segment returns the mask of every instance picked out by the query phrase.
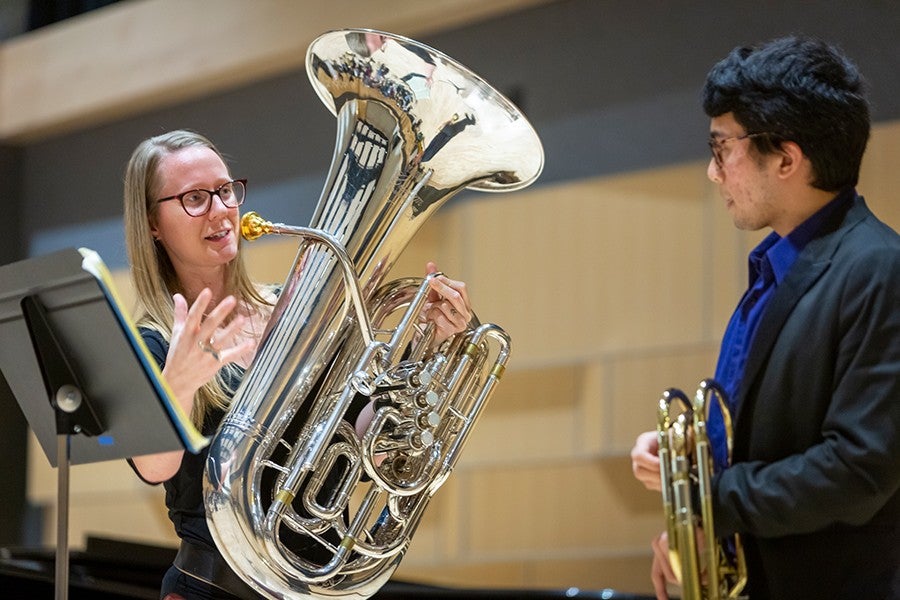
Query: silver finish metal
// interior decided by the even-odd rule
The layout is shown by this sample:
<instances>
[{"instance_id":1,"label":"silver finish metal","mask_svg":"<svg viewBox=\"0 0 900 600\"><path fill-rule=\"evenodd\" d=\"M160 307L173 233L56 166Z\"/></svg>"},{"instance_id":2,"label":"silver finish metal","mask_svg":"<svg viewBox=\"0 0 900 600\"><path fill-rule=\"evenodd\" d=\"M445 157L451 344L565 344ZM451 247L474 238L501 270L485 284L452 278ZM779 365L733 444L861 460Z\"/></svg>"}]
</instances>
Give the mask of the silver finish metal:
<instances>
[{"instance_id":1,"label":"silver finish metal","mask_svg":"<svg viewBox=\"0 0 900 600\"><path fill-rule=\"evenodd\" d=\"M55 396L56 404L59 409L67 413L73 413L81 406L83 398L81 391L77 386L70 384L66 384L59 388Z\"/></svg>"},{"instance_id":2,"label":"silver finish metal","mask_svg":"<svg viewBox=\"0 0 900 600\"><path fill-rule=\"evenodd\" d=\"M337 141L326 185L309 229L256 222L246 228L255 232L297 235L302 242L256 357L234 397L233 404L211 444L204 483L204 497L210 528L220 551L236 572L254 588L269 598L369 598L388 580L404 555L428 501L453 470L466 439L506 367L510 338L497 325L470 323L471 328L433 349L433 331L421 325L420 312L427 298L428 280L400 280L382 286L382 281L415 232L451 196L464 188L500 192L521 189L536 180L543 166L543 151L536 132L514 105L475 74L442 53L404 37L368 30L327 32L309 47L306 71L318 95L337 118ZM357 394L369 396L377 410L374 419L360 435L343 418Z\"/></svg>"}]
</instances>

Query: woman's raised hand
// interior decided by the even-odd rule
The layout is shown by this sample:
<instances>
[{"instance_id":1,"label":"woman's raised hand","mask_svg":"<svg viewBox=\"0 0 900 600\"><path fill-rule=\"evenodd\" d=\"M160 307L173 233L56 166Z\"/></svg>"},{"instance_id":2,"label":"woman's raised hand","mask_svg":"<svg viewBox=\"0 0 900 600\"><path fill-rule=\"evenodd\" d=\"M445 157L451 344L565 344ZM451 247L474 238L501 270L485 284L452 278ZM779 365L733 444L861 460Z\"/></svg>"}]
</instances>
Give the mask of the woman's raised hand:
<instances>
[{"instance_id":1,"label":"woman's raised hand","mask_svg":"<svg viewBox=\"0 0 900 600\"><path fill-rule=\"evenodd\" d=\"M461 281L452 280L443 275L439 275L431 280L429 293L423 312L427 321L434 323L435 327L435 342L439 344L455 334L465 330L472 317L472 311L466 284ZM426 266L426 274L439 272L434 262L428 262Z\"/></svg>"},{"instance_id":2,"label":"woman's raised hand","mask_svg":"<svg viewBox=\"0 0 900 600\"><path fill-rule=\"evenodd\" d=\"M237 301L233 296L228 296L211 309L212 292L205 288L189 308L183 294L174 294L174 320L172 336L164 370L167 381L179 398L184 394L191 399L195 391L212 379L225 364L235 361L245 352L251 349L255 342L237 335L246 320L242 315L237 315L226 324L226 318L236 309Z\"/></svg>"}]
</instances>

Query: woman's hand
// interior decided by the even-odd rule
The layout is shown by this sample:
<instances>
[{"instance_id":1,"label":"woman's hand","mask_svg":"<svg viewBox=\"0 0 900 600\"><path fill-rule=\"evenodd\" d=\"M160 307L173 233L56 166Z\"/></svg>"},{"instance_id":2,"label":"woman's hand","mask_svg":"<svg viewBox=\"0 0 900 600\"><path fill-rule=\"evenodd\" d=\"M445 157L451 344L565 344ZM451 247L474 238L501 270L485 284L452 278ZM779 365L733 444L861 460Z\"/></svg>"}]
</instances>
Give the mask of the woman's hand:
<instances>
[{"instance_id":1,"label":"woman's hand","mask_svg":"<svg viewBox=\"0 0 900 600\"><path fill-rule=\"evenodd\" d=\"M186 300L181 294L174 294L174 320L172 336L163 374L185 410L190 414L194 393L214 377L225 364L235 361L245 352L253 347L254 341L246 339L238 344L233 343L245 321L244 316L238 315L225 325L224 321L235 309L237 302L233 296L228 296L208 311L212 296L210 289L203 289L189 309Z\"/></svg>"},{"instance_id":2,"label":"woman's hand","mask_svg":"<svg viewBox=\"0 0 900 600\"><path fill-rule=\"evenodd\" d=\"M452 280L442 274L430 279L430 289L420 316L425 322L434 324L434 344L440 344L453 335L466 330L472 317L472 312L465 282ZM373 402L369 402L361 411L354 424L358 435L362 438L375 415ZM426 273L428 275L439 272L434 262L427 262ZM377 467L387 454L377 454L374 459Z\"/></svg>"},{"instance_id":3,"label":"woman's hand","mask_svg":"<svg viewBox=\"0 0 900 600\"><path fill-rule=\"evenodd\" d=\"M631 452L632 468L635 476L647 489L661 491L660 468L658 453L658 440L656 431L648 431L639 435Z\"/></svg>"},{"instance_id":4,"label":"woman's hand","mask_svg":"<svg viewBox=\"0 0 900 600\"><path fill-rule=\"evenodd\" d=\"M186 414L192 414L194 396L198 389L213 378L223 365L238 359L242 353L253 347L255 340L249 339L237 344L233 342L245 319L239 315L223 326L224 320L235 308L238 302L230 295L206 313L212 298L210 290L204 289L189 309L186 300L181 294L174 294L174 319L173 330L165 365L162 372L172 392ZM133 464L145 481L156 483L168 480L178 471L183 457L183 449L169 452L133 457Z\"/></svg>"},{"instance_id":5,"label":"woman's hand","mask_svg":"<svg viewBox=\"0 0 900 600\"><path fill-rule=\"evenodd\" d=\"M472 316L472 311L465 282L452 280L443 275L439 275L431 280L429 295L422 311L427 321L435 324L435 343L439 344L455 334L465 330ZM426 274L439 272L434 262L428 262L426 266Z\"/></svg>"}]
</instances>

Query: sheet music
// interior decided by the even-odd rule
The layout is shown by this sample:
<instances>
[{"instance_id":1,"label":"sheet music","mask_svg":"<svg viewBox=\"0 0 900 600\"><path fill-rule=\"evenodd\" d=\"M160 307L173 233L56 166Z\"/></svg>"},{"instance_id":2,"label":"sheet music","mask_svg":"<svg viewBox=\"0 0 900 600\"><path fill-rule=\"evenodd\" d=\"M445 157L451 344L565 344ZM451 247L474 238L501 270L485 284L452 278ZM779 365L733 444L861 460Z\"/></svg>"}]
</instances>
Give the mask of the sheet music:
<instances>
[{"instance_id":1,"label":"sheet music","mask_svg":"<svg viewBox=\"0 0 900 600\"><path fill-rule=\"evenodd\" d=\"M104 262L97 252L87 248L78 248L83 258L82 268L95 277L121 327L124 334L134 350L136 356L146 370L153 375L150 378L181 437L189 451L196 453L209 444L209 440L198 431L180 405L163 377L155 360L147 348L140 334L124 308L114 284L112 276Z\"/></svg>"}]
</instances>

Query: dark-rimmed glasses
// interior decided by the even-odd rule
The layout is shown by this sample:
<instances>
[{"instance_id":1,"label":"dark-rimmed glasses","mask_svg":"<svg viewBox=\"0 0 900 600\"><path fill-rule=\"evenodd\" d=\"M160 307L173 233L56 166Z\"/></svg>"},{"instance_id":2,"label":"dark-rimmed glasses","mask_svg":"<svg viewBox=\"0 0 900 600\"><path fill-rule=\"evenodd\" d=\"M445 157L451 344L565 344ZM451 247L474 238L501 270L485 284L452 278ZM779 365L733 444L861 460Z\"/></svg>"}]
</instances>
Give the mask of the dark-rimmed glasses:
<instances>
[{"instance_id":1,"label":"dark-rimmed glasses","mask_svg":"<svg viewBox=\"0 0 900 600\"><path fill-rule=\"evenodd\" d=\"M247 179L236 179L225 183L214 190L198 189L190 190L182 193L157 200L157 204L163 202L178 199L187 214L193 217L199 217L208 213L211 208L213 195L218 196L223 205L228 208L236 208L244 202Z\"/></svg>"},{"instance_id":2,"label":"dark-rimmed glasses","mask_svg":"<svg viewBox=\"0 0 900 600\"><path fill-rule=\"evenodd\" d=\"M733 136L719 139L718 138L710 137L707 142L711 152L714 161L718 169L723 169L723 158L722 153L724 146L727 142L753 138L759 136L770 135L770 132L758 132L756 133L749 133L737 136Z\"/></svg>"}]
</instances>

